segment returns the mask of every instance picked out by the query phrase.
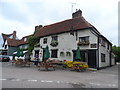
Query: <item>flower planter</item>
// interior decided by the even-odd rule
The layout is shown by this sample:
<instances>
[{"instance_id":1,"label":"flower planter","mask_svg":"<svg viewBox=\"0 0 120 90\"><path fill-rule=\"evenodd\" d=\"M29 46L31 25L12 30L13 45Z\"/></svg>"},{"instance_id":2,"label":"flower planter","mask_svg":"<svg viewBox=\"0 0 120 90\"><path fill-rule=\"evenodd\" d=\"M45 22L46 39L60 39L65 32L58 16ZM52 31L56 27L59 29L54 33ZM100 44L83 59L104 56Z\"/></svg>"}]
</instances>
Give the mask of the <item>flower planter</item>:
<instances>
[{"instance_id":1,"label":"flower planter","mask_svg":"<svg viewBox=\"0 0 120 90\"><path fill-rule=\"evenodd\" d=\"M54 47L56 47L58 45L58 41L54 40L52 41L51 41L50 45Z\"/></svg>"}]
</instances>

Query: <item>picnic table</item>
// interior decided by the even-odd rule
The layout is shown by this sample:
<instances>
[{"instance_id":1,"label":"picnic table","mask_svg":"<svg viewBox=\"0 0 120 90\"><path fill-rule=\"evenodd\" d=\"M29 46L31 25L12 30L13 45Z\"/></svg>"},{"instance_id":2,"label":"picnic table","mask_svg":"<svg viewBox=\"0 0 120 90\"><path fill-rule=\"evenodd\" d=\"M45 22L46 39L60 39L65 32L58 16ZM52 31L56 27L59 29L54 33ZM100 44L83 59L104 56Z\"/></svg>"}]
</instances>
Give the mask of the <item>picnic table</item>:
<instances>
[{"instance_id":1,"label":"picnic table","mask_svg":"<svg viewBox=\"0 0 120 90\"><path fill-rule=\"evenodd\" d=\"M19 60L13 60L12 64L24 66L28 65L29 67L31 63L28 61L21 59L17 59Z\"/></svg>"},{"instance_id":2,"label":"picnic table","mask_svg":"<svg viewBox=\"0 0 120 90\"><path fill-rule=\"evenodd\" d=\"M44 69L48 71L49 68L53 68L54 71L56 67L56 65L50 62L40 62L38 67L40 68L37 70L41 70L41 68L46 68Z\"/></svg>"},{"instance_id":3,"label":"picnic table","mask_svg":"<svg viewBox=\"0 0 120 90\"><path fill-rule=\"evenodd\" d=\"M57 68L61 66L62 66L63 69L63 62L55 60L49 60L45 62L40 62L38 67L40 68L37 70L41 70L41 68L45 68L47 71L49 68L53 68L54 71L56 67Z\"/></svg>"}]
</instances>

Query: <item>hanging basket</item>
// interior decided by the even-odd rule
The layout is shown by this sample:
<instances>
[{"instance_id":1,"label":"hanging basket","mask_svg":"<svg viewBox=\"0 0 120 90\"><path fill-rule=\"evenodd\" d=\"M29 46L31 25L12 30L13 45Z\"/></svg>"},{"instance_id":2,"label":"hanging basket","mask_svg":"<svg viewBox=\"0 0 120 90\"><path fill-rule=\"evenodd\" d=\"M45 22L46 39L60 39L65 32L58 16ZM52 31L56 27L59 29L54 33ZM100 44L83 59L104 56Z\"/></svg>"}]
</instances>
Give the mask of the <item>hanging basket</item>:
<instances>
[{"instance_id":1,"label":"hanging basket","mask_svg":"<svg viewBox=\"0 0 120 90\"><path fill-rule=\"evenodd\" d=\"M58 41L54 40L52 40L50 44L51 46L56 47L58 45Z\"/></svg>"}]
</instances>

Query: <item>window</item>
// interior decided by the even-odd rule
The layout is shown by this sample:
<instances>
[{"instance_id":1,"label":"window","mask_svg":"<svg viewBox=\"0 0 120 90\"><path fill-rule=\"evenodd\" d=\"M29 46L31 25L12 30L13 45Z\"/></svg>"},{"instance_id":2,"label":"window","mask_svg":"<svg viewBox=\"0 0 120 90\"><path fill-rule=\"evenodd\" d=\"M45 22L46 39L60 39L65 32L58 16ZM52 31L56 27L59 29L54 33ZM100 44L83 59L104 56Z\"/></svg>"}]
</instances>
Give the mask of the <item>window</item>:
<instances>
[{"instance_id":1,"label":"window","mask_svg":"<svg viewBox=\"0 0 120 90\"><path fill-rule=\"evenodd\" d=\"M107 43L107 48L109 51L109 43Z\"/></svg>"},{"instance_id":2,"label":"window","mask_svg":"<svg viewBox=\"0 0 120 90\"><path fill-rule=\"evenodd\" d=\"M89 40L89 36L85 36L87 37L79 37L79 41L82 42L90 41Z\"/></svg>"},{"instance_id":3,"label":"window","mask_svg":"<svg viewBox=\"0 0 120 90\"><path fill-rule=\"evenodd\" d=\"M51 58L57 58L57 51L59 50L51 50Z\"/></svg>"},{"instance_id":4,"label":"window","mask_svg":"<svg viewBox=\"0 0 120 90\"><path fill-rule=\"evenodd\" d=\"M101 62L105 62L105 54L101 53Z\"/></svg>"},{"instance_id":5,"label":"window","mask_svg":"<svg viewBox=\"0 0 120 90\"><path fill-rule=\"evenodd\" d=\"M27 38L24 38L24 41L27 41Z\"/></svg>"},{"instance_id":6,"label":"window","mask_svg":"<svg viewBox=\"0 0 120 90\"><path fill-rule=\"evenodd\" d=\"M47 42L47 38L44 38L43 40L43 44L46 44Z\"/></svg>"},{"instance_id":7,"label":"window","mask_svg":"<svg viewBox=\"0 0 120 90\"><path fill-rule=\"evenodd\" d=\"M58 41L58 36L52 36L52 42L54 40Z\"/></svg>"},{"instance_id":8,"label":"window","mask_svg":"<svg viewBox=\"0 0 120 90\"><path fill-rule=\"evenodd\" d=\"M95 44L91 44L91 48L96 48L98 46Z\"/></svg>"},{"instance_id":9,"label":"window","mask_svg":"<svg viewBox=\"0 0 120 90\"><path fill-rule=\"evenodd\" d=\"M22 48L22 46L19 47Z\"/></svg>"},{"instance_id":10,"label":"window","mask_svg":"<svg viewBox=\"0 0 120 90\"><path fill-rule=\"evenodd\" d=\"M105 41L106 40L102 39L101 45L105 47Z\"/></svg>"},{"instance_id":11,"label":"window","mask_svg":"<svg viewBox=\"0 0 120 90\"><path fill-rule=\"evenodd\" d=\"M78 45L89 45L89 36L85 36L87 37L79 37L79 41Z\"/></svg>"},{"instance_id":12,"label":"window","mask_svg":"<svg viewBox=\"0 0 120 90\"><path fill-rule=\"evenodd\" d=\"M5 45L5 49L7 49L7 45Z\"/></svg>"},{"instance_id":13,"label":"window","mask_svg":"<svg viewBox=\"0 0 120 90\"><path fill-rule=\"evenodd\" d=\"M28 45L25 45L25 49L29 48L28 47Z\"/></svg>"}]
</instances>

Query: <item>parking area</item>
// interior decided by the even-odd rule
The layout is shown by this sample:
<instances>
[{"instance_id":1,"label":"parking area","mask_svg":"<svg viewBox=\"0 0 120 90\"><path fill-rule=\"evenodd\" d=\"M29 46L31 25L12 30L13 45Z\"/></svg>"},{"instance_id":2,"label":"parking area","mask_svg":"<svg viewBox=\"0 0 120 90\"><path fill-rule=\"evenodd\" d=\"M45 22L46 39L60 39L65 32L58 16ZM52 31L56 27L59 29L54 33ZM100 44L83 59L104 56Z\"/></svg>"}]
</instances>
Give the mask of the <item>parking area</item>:
<instances>
[{"instance_id":1,"label":"parking area","mask_svg":"<svg viewBox=\"0 0 120 90\"><path fill-rule=\"evenodd\" d=\"M51 70L47 71L41 70L40 72L36 66L32 65L29 67L24 67L13 65L9 62L3 62L2 65L2 78L0 79L2 82L2 87L5 88L118 88L118 65L104 69L96 71L93 71L79 72L67 70L57 69L55 71Z\"/></svg>"}]
</instances>

